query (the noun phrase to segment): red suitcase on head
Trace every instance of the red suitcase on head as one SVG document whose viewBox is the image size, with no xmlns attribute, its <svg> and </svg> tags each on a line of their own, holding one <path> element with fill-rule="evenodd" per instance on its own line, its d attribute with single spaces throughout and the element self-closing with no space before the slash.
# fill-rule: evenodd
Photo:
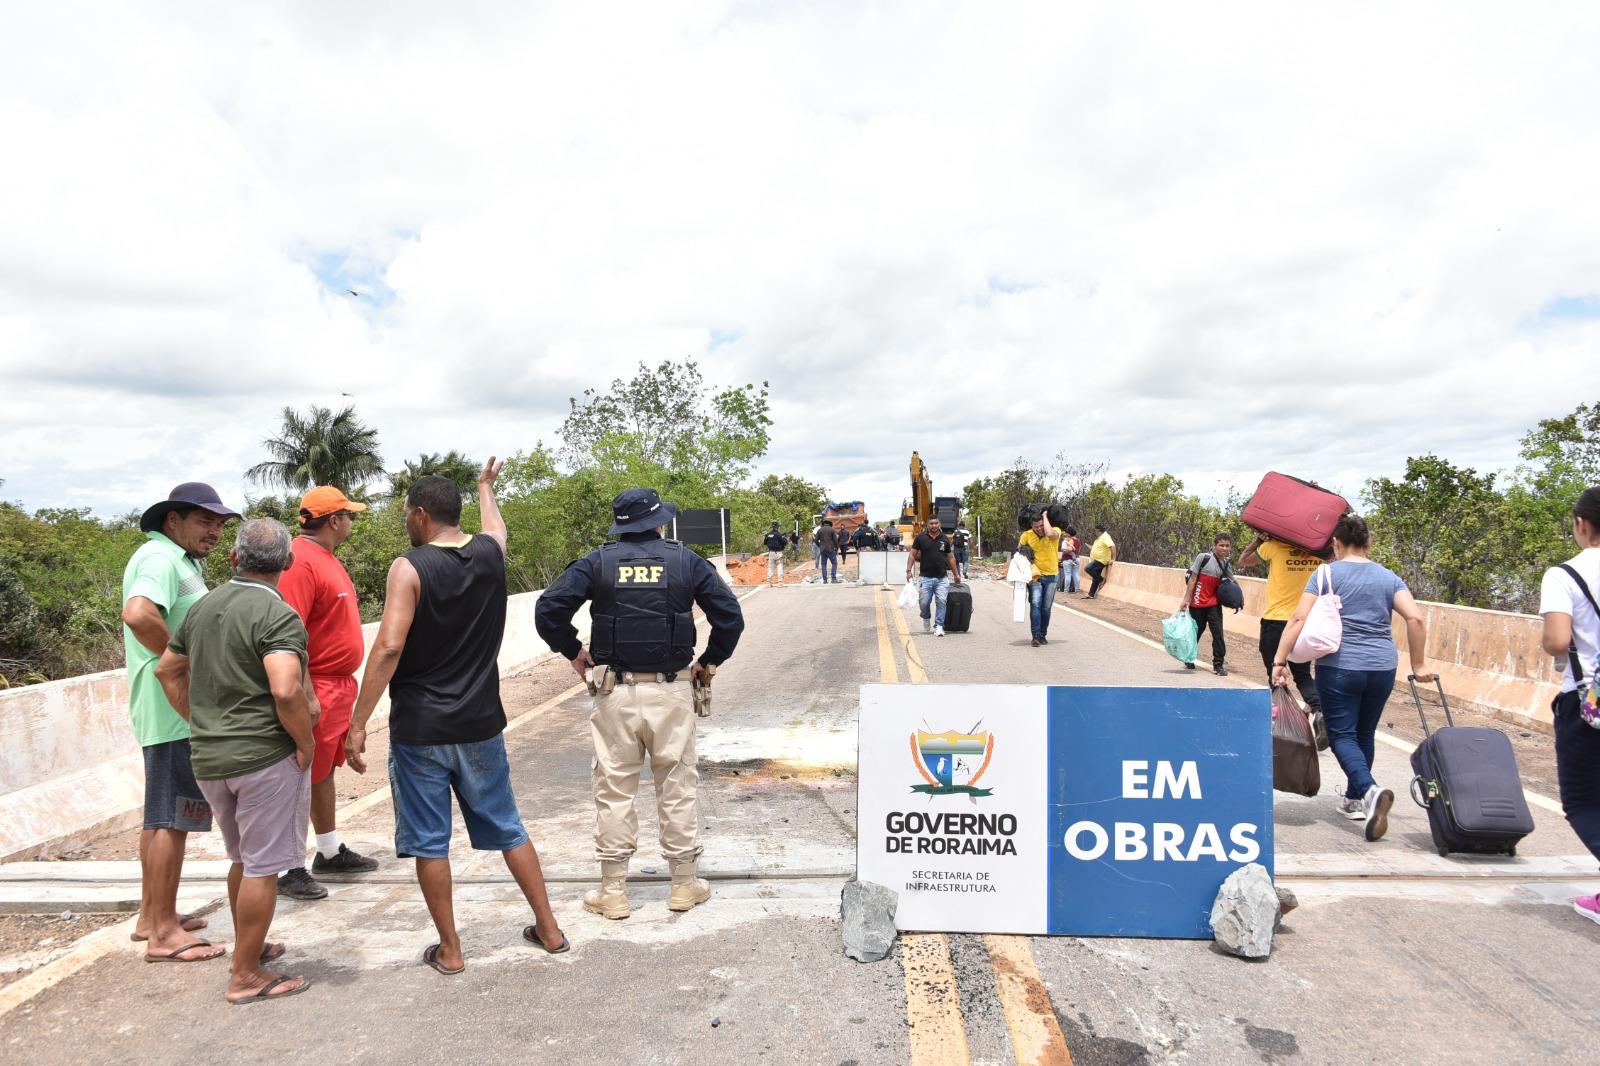
<svg viewBox="0 0 1600 1066">
<path fill-rule="evenodd" d="M 1343 497 L 1298 479 L 1276 472 L 1268 472 L 1242 513 L 1241 519 L 1245 525 L 1313 554 L 1324 555 L 1329 551 L 1334 525 L 1350 507 Z"/>
</svg>

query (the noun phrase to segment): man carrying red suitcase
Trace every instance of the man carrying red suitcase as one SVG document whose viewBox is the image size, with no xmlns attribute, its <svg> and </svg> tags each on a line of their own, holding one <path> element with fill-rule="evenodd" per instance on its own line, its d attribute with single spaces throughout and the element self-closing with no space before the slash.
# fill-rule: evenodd
<svg viewBox="0 0 1600 1066">
<path fill-rule="evenodd" d="M 1265 602 L 1260 628 L 1259 647 L 1270 685 L 1274 660 L 1283 632 L 1298 603 L 1307 582 L 1323 560 L 1264 534 L 1259 533 L 1240 556 L 1239 567 L 1245 567 L 1264 561 L 1268 567 Z M 1309 712 L 1318 750 L 1326 750 L 1329 742 L 1320 702 L 1309 663 L 1290 661 L 1289 668 L 1296 686 Z"/>
</svg>

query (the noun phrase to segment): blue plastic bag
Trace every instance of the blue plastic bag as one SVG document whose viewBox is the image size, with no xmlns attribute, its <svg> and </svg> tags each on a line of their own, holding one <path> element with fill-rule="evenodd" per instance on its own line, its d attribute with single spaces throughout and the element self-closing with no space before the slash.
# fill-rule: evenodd
<svg viewBox="0 0 1600 1066">
<path fill-rule="evenodd" d="M 1173 615 L 1163 621 L 1163 643 L 1167 652 L 1182 663 L 1193 663 L 1197 657 L 1198 635 L 1198 627 L 1190 612 L 1185 608 L 1180 607 Z"/>
</svg>

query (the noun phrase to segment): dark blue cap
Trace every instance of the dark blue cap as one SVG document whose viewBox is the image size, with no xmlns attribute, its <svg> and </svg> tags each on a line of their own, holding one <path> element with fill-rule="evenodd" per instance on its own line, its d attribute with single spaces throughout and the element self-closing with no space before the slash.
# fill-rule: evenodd
<svg viewBox="0 0 1600 1066">
<path fill-rule="evenodd" d="M 208 483 L 182 483 L 171 490 L 168 499 L 152 506 L 143 513 L 140 522 L 140 530 L 146 533 L 162 529 L 166 515 L 173 510 L 182 508 L 199 507 L 228 518 L 241 518 L 240 514 L 223 504 L 217 492 Z"/>
<path fill-rule="evenodd" d="M 669 525 L 678 513 L 675 505 L 661 501 L 658 491 L 648 488 L 633 488 L 618 494 L 613 501 L 614 522 L 610 534 L 641 532 Z"/>
</svg>

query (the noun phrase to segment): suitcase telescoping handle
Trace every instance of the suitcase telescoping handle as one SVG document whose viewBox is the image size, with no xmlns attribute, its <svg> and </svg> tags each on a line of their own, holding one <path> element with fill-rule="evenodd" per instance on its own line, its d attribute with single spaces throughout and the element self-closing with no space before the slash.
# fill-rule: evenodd
<svg viewBox="0 0 1600 1066">
<path fill-rule="evenodd" d="M 1416 683 L 1416 676 L 1412 674 L 1407 676 L 1412 696 L 1417 706 L 1424 731 L 1425 738 L 1431 736 L 1431 732 Z M 1435 683 L 1448 725 L 1453 727 L 1454 723 L 1442 685 L 1442 680 L 1435 675 Z"/>
</svg>

